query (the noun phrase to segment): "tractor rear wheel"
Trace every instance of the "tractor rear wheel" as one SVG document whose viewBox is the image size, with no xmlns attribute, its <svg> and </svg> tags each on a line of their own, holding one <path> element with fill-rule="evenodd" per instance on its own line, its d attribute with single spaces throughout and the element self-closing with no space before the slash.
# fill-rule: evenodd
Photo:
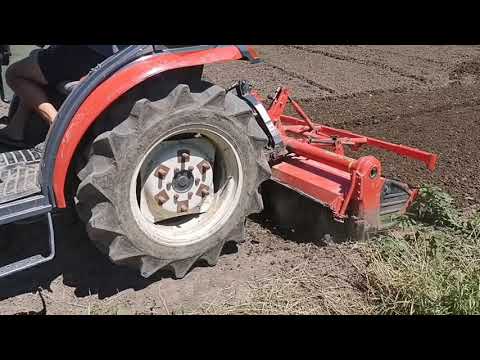
<svg viewBox="0 0 480 360">
<path fill-rule="evenodd" d="M 209 84 L 197 92 L 182 84 L 175 87 L 165 98 L 155 101 L 144 99 L 136 102 L 128 118 L 112 129 L 101 134 L 91 143 L 89 160 L 77 175 L 81 181 L 78 187 L 76 199 L 78 215 L 86 223 L 88 235 L 100 251 L 105 252 L 114 263 L 139 269 L 142 276 L 148 277 L 162 269 L 171 270 L 176 278 L 182 278 L 198 260 L 204 260 L 210 265 L 215 265 L 226 241 L 243 241 L 245 217 L 263 209 L 262 199 L 258 191 L 259 185 L 270 176 L 270 169 L 263 153 L 267 138 L 257 123 L 251 109 L 239 98 L 220 87 Z"/>
</svg>

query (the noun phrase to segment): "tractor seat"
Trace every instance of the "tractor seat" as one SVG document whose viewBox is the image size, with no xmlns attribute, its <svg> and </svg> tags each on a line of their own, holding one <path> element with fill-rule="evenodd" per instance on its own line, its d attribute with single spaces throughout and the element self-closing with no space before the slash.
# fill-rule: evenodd
<svg viewBox="0 0 480 360">
<path fill-rule="evenodd" d="M 56 87 L 57 91 L 63 95 L 67 96 L 79 85 L 80 81 L 73 81 L 71 82 L 63 82 L 59 83 Z"/>
</svg>

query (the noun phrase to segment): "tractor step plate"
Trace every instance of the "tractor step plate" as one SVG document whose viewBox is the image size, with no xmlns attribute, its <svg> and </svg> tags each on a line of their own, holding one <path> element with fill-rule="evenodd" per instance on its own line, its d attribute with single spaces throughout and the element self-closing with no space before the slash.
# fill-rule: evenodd
<svg viewBox="0 0 480 360">
<path fill-rule="evenodd" d="M 55 257 L 55 239 L 53 223 L 51 213 L 49 212 L 45 214 L 46 216 L 47 224 L 49 233 L 48 248 L 48 254 L 39 254 L 29 257 L 23 259 L 0 267 L 0 279 L 14 274 L 19 272 L 50 261 Z"/>
<path fill-rule="evenodd" d="M 40 151 L 33 149 L 29 149 L 0 153 L 0 204 L 2 204 L 26 197 L 40 192 L 40 187 L 38 182 L 38 178 L 40 167 L 40 162 L 42 155 Z"/>
</svg>

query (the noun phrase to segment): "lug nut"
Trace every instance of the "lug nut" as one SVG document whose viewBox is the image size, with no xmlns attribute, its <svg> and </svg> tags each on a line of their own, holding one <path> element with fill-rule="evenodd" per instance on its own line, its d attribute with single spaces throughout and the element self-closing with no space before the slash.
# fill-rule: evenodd
<svg viewBox="0 0 480 360">
<path fill-rule="evenodd" d="M 163 205 L 168 199 L 161 195 L 162 194 L 156 194 L 154 198 L 159 205 Z"/>
<path fill-rule="evenodd" d="M 160 167 L 159 169 L 158 167 L 157 173 L 156 173 L 158 177 L 162 178 L 166 176 L 168 172 L 169 171 L 164 168 Z"/>
<path fill-rule="evenodd" d="M 202 172 L 205 172 L 210 169 L 210 165 L 206 163 L 202 163 L 201 166 Z"/>
<path fill-rule="evenodd" d="M 201 191 L 202 198 L 203 197 L 205 197 L 209 195 L 210 194 L 208 189 L 207 188 L 203 188 Z"/>
<path fill-rule="evenodd" d="M 185 149 L 180 149 L 182 150 L 177 151 L 177 161 L 180 163 L 184 163 L 190 161 L 190 151 Z"/>
</svg>

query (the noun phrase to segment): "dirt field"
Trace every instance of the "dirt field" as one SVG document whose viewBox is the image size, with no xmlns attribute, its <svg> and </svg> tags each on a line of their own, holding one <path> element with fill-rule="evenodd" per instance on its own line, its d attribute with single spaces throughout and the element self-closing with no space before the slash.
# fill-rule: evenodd
<svg viewBox="0 0 480 360">
<path fill-rule="evenodd" d="M 431 175 L 419 164 L 379 152 L 369 152 L 383 160 L 385 174 L 417 185 L 427 182 L 439 185 L 452 194 L 459 205 L 465 206 L 480 203 L 480 184 L 478 159 L 480 130 L 480 46 L 257 46 L 265 63 L 256 65 L 233 63 L 211 66 L 206 69 L 206 77 L 226 87 L 239 79 L 249 79 L 264 97 L 280 85 L 288 87 L 316 121 L 438 153 L 440 157 L 438 170 Z M 58 255 L 53 262 L 0 282 L 0 314 L 31 313 L 63 314 L 122 313 L 158 314 L 173 313 L 210 313 L 253 302 L 259 287 L 289 278 L 297 271 L 304 271 L 315 275 L 324 292 L 321 300 L 323 313 L 369 313 L 369 305 L 365 300 L 365 279 L 363 273 L 365 262 L 355 244 L 325 246 L 317 239 L 294 240 L 261 217 L 250 219 L 247 226 L 247 241 L 236 248 L 226 247 L 216 267 L 196 267 L 183 280 L 175 280 L 163 275 L 147 281 L 122 268 L 113 266 L 91 246 L 80 223 L 70 224 L 65 217 L 58 217 L 57 224 Z M 16 250 L 22 249 L 28 240 L 46 242 L 41 226 L 16 225 L 9 230 L 16 233 Z M 294 307 L 284 307 L 282 312 L 303 312 Z"/>
</svg>

